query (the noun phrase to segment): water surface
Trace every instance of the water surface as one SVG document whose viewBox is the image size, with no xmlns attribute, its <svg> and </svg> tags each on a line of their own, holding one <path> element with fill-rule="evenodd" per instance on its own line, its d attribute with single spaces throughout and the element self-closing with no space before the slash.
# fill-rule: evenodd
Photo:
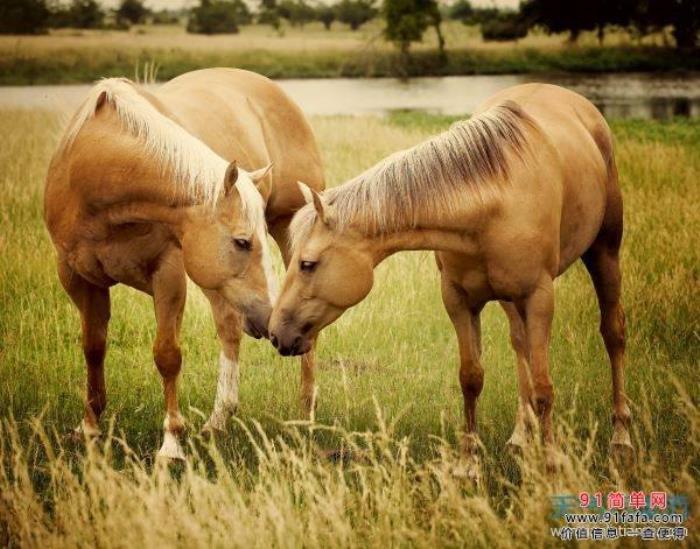
<svg viewBox="0 0 700 549">
<path fill-rule="evenodd" d="M 421 77 L 405 81 L 389 78 L 363 79 L 314 79 L 277 81 L 308 115 L 343 115 L 384 114 L 393 110 L 419 110 L 444 114 L 466 114 L 471 112 L 484 100 L 496 92 L 513 85 L 528 82 L 549 82 L 570 88 L 590 98 L 608 118 L 666 119 L 672 117 L 700 117 L 700 72 L 681 75 L 633 74 L 613 74 L 595 75 L 566 74 L 562 75 L 484 75 L 441 77 Z M 87 92 L 90 85 L 53 85 L 49 86 L 0 86 L 0 107 L 40 108 L 74 110 Z"/>
</svg>

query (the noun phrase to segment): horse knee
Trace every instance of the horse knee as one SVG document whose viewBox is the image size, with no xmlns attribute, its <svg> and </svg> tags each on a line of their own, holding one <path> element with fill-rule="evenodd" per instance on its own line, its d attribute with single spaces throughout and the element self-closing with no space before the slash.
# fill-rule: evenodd
<svg viewBox="0 0 700 549">
<path fill-rule="evenodd" d="M 99 367 L 103 364 L 106 353 L 106 341 L 102 338 L 101 340 L 91 341 L 83 345 L 83 351 L 86 363 L 90 367 Z"/>
<path fill-rule="evenodd" d="M 623 310 L 620 306 L 616 306 L 612 311 L 604 313 L 601 318 L 600 331 L 606 346 L 610 350 L 624 349 L 625 343 L 625 315 Z"/>
<path fill-rule="evenodd" d="M 552 383 L 535 383 L 533 394 L 533 400 L 532 405 L 539 415 L 543 415 L 549 412 L 552 407 L 554 399 L 554 393 Z"/>
<path fill-rule="evenodd" d="M 179 347 L 174 343 L 157 343 L 154 347 L 154 360 L 159 371 L 162 377 L 166 379 L 171 378 L 178 375 L 181 368 L 182 356 Z"/>
<path fill-rule="evenodd" d="M 460 382 L 464 398 L 477 399 L 483 389 L 484 379 L 484 372 L 480 365 L 476 364 L 471 364 L 467 367 L 462 367 L 460 370 Z"/>
<path fill-rule="evenodd" d="M 526 344 L 526 340 L 525 335 L 522 330 L 515 329 L 511 328 L 510 333 L 510 338 L 511 344 L 513 348 L 516 352 L 521 354 L 525 354 Z"/>
</svg>

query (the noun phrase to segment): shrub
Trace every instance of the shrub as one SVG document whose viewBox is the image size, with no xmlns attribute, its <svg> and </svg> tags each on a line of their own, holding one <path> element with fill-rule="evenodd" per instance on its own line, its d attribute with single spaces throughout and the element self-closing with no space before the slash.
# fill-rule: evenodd
<svg viewBox="0 0 700 549">
<path fill-rule="evenodd" d="M 313 21 L 315 17 L 314 9 L 302 0 L 283 0 L 279 5 L 277 9 L 279 16 L 288 20 L 292 26 L 297 26 L 302 27 L 307 23 Z"/>
<path fill-rule="evenodd" d="M 86 29 L 103 27 L 105 14 L 96 0 L 74 0 L 66 7 L 60 8 L 53 13 L 50 19 L 50 26 L 60 28 L 65 27 Z"/>
<path fill-rule="evenodd" d="M 0 3 L 0 34 L 35 34 L 44 31 L 47 25 L 49 19 L 50 13 L 46 5 L 45 0 L 3 0 Z"/>
<path fill-rule="evenodd" d="M 343 0 L 336 6 L 337 18 L 340 22 L 348 24 L 353 32 L 376 16 L 377 12 L 373 5 L 374 0 Z"/>
<path fill-rule="evenodd" d="M 528 27 L 518 16 L 518 14 L 503 13 L 496 18 L 485 21 L 481 24 L 481 33 L 484 41 L 508 41 L 517 40 L 528 35 Z"/>
<path fill-rule="evenodd" d="M 149 11 L 140 0 L 122 0 L 122 1 L 116 13 L 118 19 L 129 22 L 131 24 L 136 24 L 141 23 L 149 12 Z"/>
<path fill-rule="evenodd" d="M 336 20 L 336 12 L 334 8 L 330 6 L 322 5 L 316 9 L 316 19 L 321 22 L 324 26 L 326 30 L 330 30 L 333 22 Z"/>
<path fill-rule="evenodd" d="M 246 4 L 241 0 L 233 0 L 229 1 L 221 0 L 201 0 L 200 6 L 193 8 L 187 26 L 187 31 L 192 33 L 211 34 L 238 33 L 240 24 L 248 24 L 251 20 L 251 14 Z"/>
</svg>

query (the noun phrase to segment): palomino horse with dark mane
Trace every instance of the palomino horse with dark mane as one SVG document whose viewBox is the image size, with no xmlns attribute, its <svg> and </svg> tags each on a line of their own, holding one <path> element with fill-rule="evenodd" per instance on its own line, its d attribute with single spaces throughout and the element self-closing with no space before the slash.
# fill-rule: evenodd
<svg viewBox="0 0 700 549">
<path fill-rule="evenodd" d="M 187 73 L 150 92 L 123 78 L 100 81 L 74 116 L 50 164 L 45 189 L 45 219 L 58 253 L 58 272 L 62 284 L 80 311 L 87 373 L 87 397 L 81 431 L 89 437 L 99 433 L 98 421 L 106 403 L 103 367 L 110 310 L 109 287 L 121 282 L 153 296 L 157 328 L 153 351 L 155 362 L 163 380 L 166 405 L 165 438 L 158 455 L 177 459 L 183 455 L 177 435 L 185 428 L 177 405 L 176 382 L 182 364 L 178 340 L 186 296 L 186 274 L 203 290 L 210 302 L 222 347 L 214 409 L 204 429 L 221 430 L 238 403 L 238 354 L 242 328 L 253 337 L 266 336 L 275 288 L 267 243 L 266 225 L 288 259 L 287 227 L 294 212 L 305 203 L 296 179 L 311 177 L 310 186 L 323 189 L 321 161 L 311 129 L 298 107 L 272 81 L 251 72 L 227 69 L 210 69 Z M 302 358 L 302 401 L 308 414 L 314 409 L 313 357 L 310 352 Z M 268 165 L 255 171 L 245 171 L 236 162 L 247 169 Z"/>
<path fill-rule="evenodd" d="M 509 317 L 512 344 L 517 355 L 520 406 L 511 444 L 518 446 L 525 444 L 530 418 L 538 417 L 544 442 L 549 446 L 553 440 L 551 418 L 553 391 L 549 370 L 548 350 L 554 306 L 553 280 L 581 257 L 597 291 L 601 315 L 601 331 L 612 365 L 614 447 L 632 447 L 628 430 L 630 415 L 623 387 L 624 315 L 620 300 L 619 250 L 622 237 L 622 199 L 618 184 L 611 132 L 600 112 L 583 97 L 556 86 L 532 84 L 510 88 L 491 97 L 470 120 L 456 123 L 447 131 L 411 149 L 393 155 L 352 180 L 321 195 L 305 188 L 309 205 L 298 212 L 291 225 L 293 259 L 270 322 L 270 340 L 283 356 L 308 352 L 319 331 L 365 297 L 373 286 L 373 268 L 389 255 L 402 250 L 436 250 L 444 304 L 456 330 L 461 361 L 460 374 L 466 420 L 464 447 L 469 463 L 476 465 L 476 406 L 485 376 L 480 360 L 480 311 L 488 301 L 499 300 Z"/>
</svg>

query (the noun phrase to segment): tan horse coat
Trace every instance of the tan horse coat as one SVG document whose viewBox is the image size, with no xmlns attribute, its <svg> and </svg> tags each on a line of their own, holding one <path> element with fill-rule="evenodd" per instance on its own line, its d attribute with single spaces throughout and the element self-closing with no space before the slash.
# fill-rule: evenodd
<svg viewBox="0 0 700 549">
<path fill-rule="evenodd" d="M 60 280 L 81 312 L 88 383 L 83 431 L 97 433 L 97 422 L 106 402 L 103 369 L 109 313 L 109 288 L 119 282 L 153 295 L 158 328 L 153 357 L 163 378 L 168 412 L 163 456 L 178 457 L 182 454 L 175 437 L 183 428 L 177 405 L 175 385 L 182 359 L 177 341 L 185 298 L 185 273 L 204 289 L 211 305 L 222 347 L 216 403 L 206 428 L 221 429 L 237 403 L 238 350 L 242 326 L 240 313 L 246 316 L 246 331 L 255 336 L 265 335 L 274 292 L 264 231 L 265 223 L 288 260 L 286 230 L 293 213 L 304 203 L 296 182 L 301 178 L 320 191 L 324 184 L 320 157 L 309 125 L 298 107 L 271 80 L 245 70 L 209 69 L 184 74 L 150 92 L 120 78 L 100 82 L 73 119 L 48 171 L 45 194 L 45 219 L 57 251 Z M 313 408 L 313 356 L 302 357 L 302 399 L 308 414 Z M 251 171 L 271 163 L 272 170 Z"/>
<path fill-rule="evenodd" d="M 434 249 L 441 272 L 443 301 L 457 332 L 460 355 L 460 380 L 464 398 L 466 422 L 465 450 L 471 461 L 469 475 L 475 474 L 476 403 L 483 386 L 479 315 L 486 301 L 500 300 L 511 322 L 511 340 L 517 355 L 521 406 L 511 444 L 522 445 L 526 439 L 529 416 L 539 417 L 545 442 L 552 442 L 551 413 L 554 393 L 549 372 L 548 348 L 554 305 L 553 280 L 581 257 L 595 285 L 601 312 L 601 330 L 612 366 L 614 413 L 614 445 L 629 448 L 629 411 L 623 389 L 624 315 L 620 302 L 621 280 L 618 255 L 622 236 L 622 200 L 617 180 L 611 133 L 600 112 L 584 98 L 560 87 L 532 84 L 510 88 L 489 99 L 469 121 L 456 123 L 451 129 L 407 151 L 397 153 L 356 178 L 321 195 L 308 191 L 310 205 L 299 212 L 292 223 L 294 257 L 270 322 L 271 341 L 283 355 L 305 353 L 320 330 L 366 296 L 373 284 L 372 269 L 386 257 L 400 250 Z"/>
</svg>

